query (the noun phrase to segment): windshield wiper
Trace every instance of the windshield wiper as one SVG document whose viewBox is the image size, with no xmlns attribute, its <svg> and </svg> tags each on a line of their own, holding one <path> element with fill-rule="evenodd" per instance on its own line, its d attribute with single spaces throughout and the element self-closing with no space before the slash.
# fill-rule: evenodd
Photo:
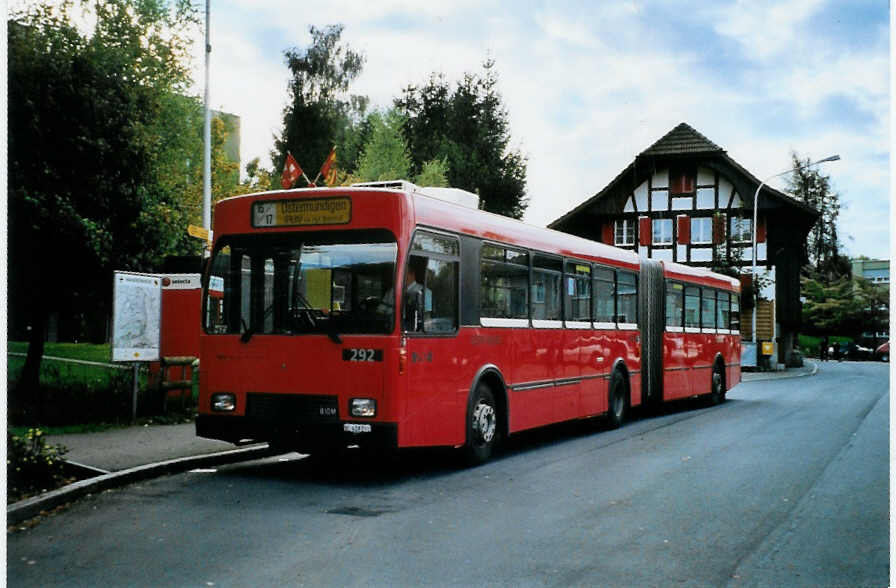
<svg viewBox="0 0 896 588">
<path fill-rule="evenodd" d="M 242 343 L 246 343 L 250 341 L 252 337 L 257 331 L 260 325 L 255 324 L 250 327 L 246 327 L 245 321 L 241 317 L 241 321 L 245 330 L 241 335 L 240 340 Z M 265 320 L 272 311 L 276 303 L 276 301 L 270 304 L 265 311 L 260 322 L 262 326 Z"/>
</svg>

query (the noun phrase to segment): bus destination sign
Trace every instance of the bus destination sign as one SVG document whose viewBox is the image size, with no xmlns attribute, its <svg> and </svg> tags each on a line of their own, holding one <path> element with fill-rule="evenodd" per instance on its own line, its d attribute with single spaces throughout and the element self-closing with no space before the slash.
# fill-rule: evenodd
<svg viewBox="0 0 896 588">
<path fill-rule="evenodd" d="M 268 201 L 254 202 L 252 212 L 252 227 L 272 227 L 314 225 L 347 224 L 351 218 L 351 199 L 347 197 Z"/>
</svg>

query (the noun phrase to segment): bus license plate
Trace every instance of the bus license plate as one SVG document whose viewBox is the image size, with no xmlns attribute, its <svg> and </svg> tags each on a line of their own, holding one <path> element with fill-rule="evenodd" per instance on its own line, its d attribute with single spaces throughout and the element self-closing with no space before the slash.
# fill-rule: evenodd
<svg viewBox="0 0 896 588">
<path fill-rule="evenodd" d="M 344 431 L 354 433 L 368 433 L 372 431 L 372 428 L 370 424 L 365 424 L 346 423 L 344 426 Z"/>
</svg>

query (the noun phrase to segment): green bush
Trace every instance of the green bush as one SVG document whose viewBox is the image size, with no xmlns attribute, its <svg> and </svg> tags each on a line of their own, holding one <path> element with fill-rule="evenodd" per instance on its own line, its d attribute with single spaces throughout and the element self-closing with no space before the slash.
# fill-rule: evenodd
<svg viewBox="0 0 896 588">
<path fill-rule="evenodd" d="M 36 428 L 30 428 L 21 436 L 8 432 L 7 439 L 7 490 L 8 502 L 14 502 L 22 498 L 54 489 L 66 482 L 64 461 L 62 457 L 68 450 L 61 445 L 51 446 L 47 445 L 43 430 Z"/>
</svg>

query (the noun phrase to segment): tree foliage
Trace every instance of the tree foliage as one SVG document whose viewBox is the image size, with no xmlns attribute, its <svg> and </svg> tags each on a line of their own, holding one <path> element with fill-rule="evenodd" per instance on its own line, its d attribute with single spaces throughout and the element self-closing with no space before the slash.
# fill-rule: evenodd
<svg viewBox="0 0 896 588">
<path fill-rule="evenodd" d="M 371 127 L 370 136 L 362 151 L 355 174 L 358 181 L 377 181 L 409 178 L 411 160 L 401 130 L 404 119 L 394 108 L 383 114 L 376 112 L 372 113 L 368 118 Z"/>
<path fill-rule="evenodd" d="M 411 172 L 415 175 L 420 174 L 427 162 L 439 161 L 447 164 L 447 180 L 451 186 L 478 193 L 484 209 L 515 218 L 521 218 L 528 204 L 526 193 L 526 157 L 517 150 L 510 149 L 509 123 L 498 89 L 498 80 L 493 61 L 488 59 L 483 65 L 483 71 L 480 75 L 468 74 L 452 89 L 443 74 L 433 74 L 425 85 L 419 87 L 412 85 L 405 88 L 401 97 L 393 101 L 406 120 L 404 132 L 412 162 Z"/>
<path fill-rule="evenodd" d="M 158 266 L 165 255 L 196 247 L 183 234 L 192 210 L 184 207 L 179 183 L 171 176 L 194 147 L 181 122 L 196 115 L 195 102 L 182 99 L 189 82 L 187 57 L 195 16 L 188 0 L 142 0 L 139 4 L 125 0 L 109 0 L 91 5 L 97 21 L 86 34 L 72 24 L 72 5 L 40 5 L 12 16 L 7 22 L 9 95 L 8 160 L 9 201 L 11 306 L 30 314 L 31 343 L 20 385 L 37 389 L 37 374 L 49 312 L 82 314 L 89 338 L 103 340 L 111 298 L 112 270 L 118 269 L 146 271 Z"/>
<path fill-rule="evenodd" d="M 792 197 L 811 206 L 820 213 L 819 219 L 810 231 L 806 244 L 805 256 L 816 269 L 832 269 L 838 262 L 840 246 L 837 230 L 837 222 L 840 210 L 839 194 L 831 189 L 830 178 L 814 167 L 807 167 L 812 162 L 809 158 L 802 160 L 794 151 L 791 155 L 794 170 L 790 178 L 788 190 Z"/>
<path fill-rule="evenodd" d="M 289 85 L 289 102 L 283 112 L 283 126 L 280 136 L 275 139 L 275 148 L 270 155 L 276 171 L 282 169 L 287 152 L 291 152 L 312 180 L 332 147 L 336 144 L 341 168 L 355 169 L 363 139 L 352 127 L 363 115 L 367 106 L 367 97 L 348 94 L 350 85 L 362 71 L 365 57 L 340 42 L 343 25 L 332 25 L 321 28 L 310 26 L 312 41 L 306 49 L 295 48 L 285 51 L 286 62 L 292 76 Z"/>
<path fill-rule="evenodd" d="M 843 276 L 829 282 L 825 276 L 817 274 L 811 277 L 807 276 L 801 277 L 801 289 L 804 300 L 802 307 L 802 320 L 805 333 L 822 336 L 831 334 L 846 335 L 857 339 L 865 332 L 889 331 L 889 289 L 857 276 Z"/>
</svg>

